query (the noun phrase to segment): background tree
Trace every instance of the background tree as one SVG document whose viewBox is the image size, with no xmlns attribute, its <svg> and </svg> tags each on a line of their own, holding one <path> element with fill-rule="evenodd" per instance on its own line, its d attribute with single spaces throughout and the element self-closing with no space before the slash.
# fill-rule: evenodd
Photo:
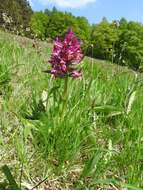
<svg viewBox="0 0 143 190">
<path fill-rule="evenodd" d="M 36 12 L 32 15 L 30 24 L 32 32 L 37 36 L 35 37 L 41 38 L 39 39 L 43 39 L 47 37 L 47 27 L 49 22 L 49 18 L 45 13 L 41 12 Z"/>
<path fill-rule="evenodd" d="M 74 32 L 75 32 L 79 39 L 83 41 L 84 47 L 85 48 L 89 42 L 90 38 L 91 27 L 88 21 L 85 17 L 76 17 L 71 14 L 72 13 L 58 11 L 55 7 L 51 11 L 47 9 L 45 10 L 45 14 L 48 16 L 49 20 L 47 28 L 47 36 L 52 39 L 53 39 L 57 36 L 63 37 L 66 31 L 70 28 L 72 28 Z"/>
<path fill-rule="evenodd" d="M 119 38 L 117 42 L 116 43 L 116 62 L 117 62 L 122 65 L 126 65 L 134 69 L 139 69 L 139 67 L 142 67 L 143 61 L 143 26 L 141 23 L 135 22 L 128 22 L 124 19 L 121 19 L 119 29 Z"/>
<path fill-rule="evenodd" d="M 115 43 L 118 39 L 118 31 L 117 26 L 113 23 L 109 23 L 106 18 L 102 18 L 104 19 L 98 24 L 92 26 L 91 38 L 91 42 L 94 46 L 94 52 L 93 56 L 102 59 L 111 59 L 113 52 L 112 52 L 114 49 Z"/>
</svg>

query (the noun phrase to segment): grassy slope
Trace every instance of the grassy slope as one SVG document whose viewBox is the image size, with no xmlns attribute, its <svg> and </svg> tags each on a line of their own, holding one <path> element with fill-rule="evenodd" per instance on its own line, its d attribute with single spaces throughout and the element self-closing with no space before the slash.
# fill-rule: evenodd
<svg viewBox="0 0 143 190">
<path fill-rule="evenodd" d="M 0 83 L 0 167 L 4 164 L 8 164 L 19 182 L 20 175 L 22 169 L 22 181 L 26 181 L 33 185 L 48 176 L 46 187 L 53 189 L 97 189 L 101 187 L 104 189 L 120 189 L 127 184 L 132 185 L 127 189 L 143 188 L 143 175 L 142 171 L 143 167 L 143 129 L 142 131 L 143 120 L 142 81 L 138 82 L 141 78 L 139 75 L 125 68 L 114 66 L 109 63 L 85 58 L 81 66 L 84 74 L 83 80 L 69 80 L 69 93 L 68 106 L 64 113 L 64 120 L 62 120 L 60 115 L 61 109 L 61 99 L 63 91 L 64 80 L 51 80 L 50 76 L 42 72 L 44 70 L 48 68 L 47 61 L 50 53 L 51 47 L 45 43 L 39 43 L 33 49 L 31 40 L 10 35 L 0 32 L 0 62 L 1 68 L 0 79 L 9 77 L 9 82 Z M 48 92 L 48 100 L 46 110 L 44 110 L 40 101 L 43 90 Z M 1 173 L 0 181 L 5 178 Z M 36 117 L 36 121 L 29 118 Z"/>
</svg>

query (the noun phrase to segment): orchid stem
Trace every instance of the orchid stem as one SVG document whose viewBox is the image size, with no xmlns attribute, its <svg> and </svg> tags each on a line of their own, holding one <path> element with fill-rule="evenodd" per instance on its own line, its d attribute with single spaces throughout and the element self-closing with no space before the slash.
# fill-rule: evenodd
<svg viewBox="0 0 143 190">
<path fill-rule="evenodd" d="M 62 99 L 63 101 L 62 108 L 61 119 L 63 120 L 65 112 L 67 108 L 68 98 L 68 77 L 66 77 L 64 83 L 65 81 L 64 86 L 64 90 Z"/>
</svg>

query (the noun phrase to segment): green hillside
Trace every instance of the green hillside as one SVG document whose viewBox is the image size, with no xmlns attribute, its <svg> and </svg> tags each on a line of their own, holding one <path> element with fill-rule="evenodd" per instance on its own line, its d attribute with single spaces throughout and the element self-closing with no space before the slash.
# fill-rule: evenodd
<svg viewBox="0 0 143 190">
<path fill-rule="evenodd" d="M 51 45 L 45 42 L 35 41 L 25 38 L 19 37 L 6 33 L 0 32 L 0 168 L 4 165 L 8 165 L 19 186 L 20 182 L 25 187 L 29 185 L 33 187 L 44 179 L 46 180 L 35 189 L 69 190 L 67 189 L 82 190 L 87 189 L 91 190 L 100 189 L 122 189 L 141 190 L 143 187 L 143 175 L 142 171 L 143 153 L 143 132 L 142 128 L 143 118 L 143 95 L 142 79 L 140 74 L 122 67 L 113 65 L 109 62 L 92 59 L 86 57 L 82 62 L 81 67 L 84 77 L 80 80 L 69 79 L 67 108 L 66 108 L 63 120 L 59 114 L 63 93 L 63 79 L 52 79 L 50 75 L 43 72 L 49 68 L 48 60 L 50 56 L 51 49 Z M 1 170 L 0 177 L 0 181 L 1 187 L 6 189 L 4 182 L 8 183 L 5 176 Z"/>
</svg>

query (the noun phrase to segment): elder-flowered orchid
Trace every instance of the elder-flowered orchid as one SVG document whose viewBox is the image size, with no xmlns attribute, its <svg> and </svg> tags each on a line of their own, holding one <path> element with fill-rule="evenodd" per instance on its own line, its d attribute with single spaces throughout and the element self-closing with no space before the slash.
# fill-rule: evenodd
<svg viewBox="0 0 143 190">
<path fill-rule="evenodd" d="M 81 44 L 80 42 L 72 31 L 73 30 L 69 30 L 66 34 L 64 40 L 62 41 L 58 36 L 54 42 L 53 52 L 52 53 L 51 58 L 49 62 L 50 63 L 52 68 L 50 72 L 52 74 L 56 77 L 63 77 L 70 76 L 74 78 L 78 78 L 82 76 L 81 71 L 76 70 L 74 67 L 75 65 L 80 63 L 83 58 L 83 55 L 81 49 Z"/>
</svg>

